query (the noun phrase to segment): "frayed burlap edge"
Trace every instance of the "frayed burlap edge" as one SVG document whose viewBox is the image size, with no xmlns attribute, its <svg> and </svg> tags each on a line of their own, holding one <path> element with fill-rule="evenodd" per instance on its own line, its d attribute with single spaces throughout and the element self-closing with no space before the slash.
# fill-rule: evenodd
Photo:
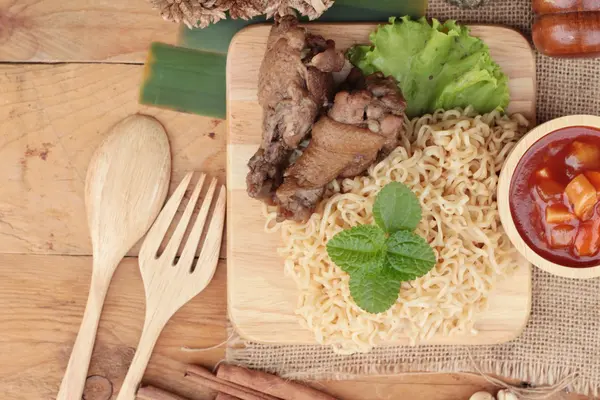
<svg viewBox="0 0 600 400">
<path fill-rule="evenodd" d="M 285 354 L 287 349 L 294 348 L 299 351 L 304 347 L 311 347 L 311 351 L 320 346 L 274 346 L 245 341 L 237 333 L 229 324 L 228 332 L 233 332 L 227 345 L 225 362 L 254 369 L 258 369 L 275 374 L 287 379 L 304 381 L 323 380 L 350 380 L 368 376 L 420 375 L 446 373 L 463 373 L 478 376 L 502 377 L 521 381 L 525 386 L 548 387 L 548 393 L 555 393 L 563 390 L 596 397 L 600 395 L 600 385 L 580 376 L 577 368 L 558 365 L 548 365 L 541 363 L 525 363 L 514 361 L 504 361 L 490 360 L 478 362 L 472 359 L 458 362 L 451 360 L 435 362 L 428 361 L 383 365 L 364 364 L 356 365 L 351 364 L 322 367 L 317 366 L 302 370 L 289 370 L 279 364 L 265 365 L 257 361 L 262 357 L 264 351 L 270 352 L 274 351 L 278 352 L 281 358 L 293 357 L 293 354 Z M 456 346 L 465 348 L 468 352 L 468 346 Z"/>
</svg>

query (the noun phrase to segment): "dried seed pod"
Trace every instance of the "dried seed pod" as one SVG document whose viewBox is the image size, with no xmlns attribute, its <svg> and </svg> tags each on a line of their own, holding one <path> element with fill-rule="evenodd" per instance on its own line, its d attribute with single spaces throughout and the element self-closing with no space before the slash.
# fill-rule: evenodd
<svg viewBox="0 0 600 400">
<path fill-rule="evenodd" d="M 494 396 L 490 393 L 484 391 L 480 391 L 472 395 L 469 400 L 495 400 Z"/>
<path fill-rule="evenodd" d="M 209 25 L 227 17 L 226 12 L 229 12 L 229 16 L 234 19 L 247 19 L 264 14 L 268 17 L 289 15 L 297 13 L 307 16 L 311 19 L 317 18 L 333 4 L 334 0 L 149 0 L 154 8 L 159 10 L 162 17 L 166 20 L 178 23 L 185 23 L 189 28 L 196 27 L 204 28 Z"/>
<path fill-rule="evenodd" d="M 500 390 L 497 395 L 497 400 L 518 400 L 518 397 L 513 393 L 507 390 Z"/>
</svg>

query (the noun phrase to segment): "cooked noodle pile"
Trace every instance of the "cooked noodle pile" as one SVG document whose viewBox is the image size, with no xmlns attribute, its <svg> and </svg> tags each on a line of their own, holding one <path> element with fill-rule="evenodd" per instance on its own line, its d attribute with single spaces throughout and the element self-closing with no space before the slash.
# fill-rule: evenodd
<svg viewBox="0 0 600 400">
<path fill-rule="evenodd" d="M 527 122 L 521 115 L 503 116 L 496 111 L 479 117 L 468 108 L 464 110 L 441 111 L 407 122 L 404 143 L 381 162 L 370 167 L 367 175 L 330 183 L 327 195 L 306 224 L 289 221 L 277 224 L 275 211 L 266 208 L 266 230 L 282 232 L 283 244 L 279 251 L 284 258 L 285 272 L 295 280 L 300 293 L 297 311 L 303 325 L 312 331 L 319 343 L 330 345 L 339 353 L 365 352 L 383 341 L 409 337 L 413 344 L 436 335 L 475 334 L 474 324 L 477 314 L 486 309 L 489 296 L 500 277 L 513 273 L 521 259 L 501 227 L 495 197 L 499 171 L 509 151 L 526 129 Z M 328 240 L 341 230 L 360 224 L 373 224 L 372 205 L 379 190 L 391 181 L 403 182 L 415 192 L 421 203 L 424 217 L 416 231 L 434 247 L 438 262 L 430 273 L 414 281 L 403 283 L 397 303 L 386 312 L 374 315 L 361 310 L 352 300 L 348 288 L 349 276 L 330 261 L 325 247 Z"/>
</svg>

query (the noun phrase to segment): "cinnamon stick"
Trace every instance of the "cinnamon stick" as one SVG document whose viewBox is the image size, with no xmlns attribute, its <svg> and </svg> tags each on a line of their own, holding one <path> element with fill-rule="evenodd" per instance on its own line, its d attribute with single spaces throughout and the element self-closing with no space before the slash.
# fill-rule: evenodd
<svg viewBox="0 0 600 400">
<path fill-rule="evenodd" d="M 334 397 L 302 384 L 292 381 L 286 380 L 280 377 L 259 371 L 250 370 L 245 368 L 227 364 L 223 364 L 219 366 L 216 374 L 219 378 L 277 397 L 283 400 L 336 400 Z"/>
<path fill-rule="evenodd" d="M 136 396 L 136 400 L 188 400 L 182 397 L 172 394 L 161 389 L 156 388 L 151 386 L 147 386 L 139 389 Z"/>
<path fill-rule="evenodd" d="M 188 379 L 210 389 L 239 398 L 241 400 L 282 400 L 268 394 L 259 392 L 253 389 L 242 386 L 238 384 L 221 379 L 215 376 L 207 369 L 197 366 L 188 366 L 185 376 Z"/>
</svg>

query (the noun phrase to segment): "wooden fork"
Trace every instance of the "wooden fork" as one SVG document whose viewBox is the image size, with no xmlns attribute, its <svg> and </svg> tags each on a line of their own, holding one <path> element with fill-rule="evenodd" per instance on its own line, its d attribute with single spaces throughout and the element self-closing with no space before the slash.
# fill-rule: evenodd
<svg viewBox="0 0 600 400">
<path fill-rule="evenodd" d="M 225 213 L 225 188 L 221 185 L 198 261 L 194 264 L 194 260 L 217 185 L 216 179 L 212 180 L 202 204 L 198 215 L 183 249 L 180 257 L 176 262 L 176 255 L 185 233 L 206 178 L 203 173 L 200 178 L 177 226 L 163 253 L 158 257 L 159 248 L 176 213 L 192 177 L 193 173 L 188 172 L 159 215 L 144 241 L 139 254 L 139 263 L 145 290 L 146 304 L 145 322 L 140 340 L 129 370 L 116 400 L 134 400 L 137 389 L 140 383 L 158 337 L 167 322 L 177 310 L 199 293 L 204 290 L 213 277 L 217 265 L 222 237 Z"/>
</svg>

